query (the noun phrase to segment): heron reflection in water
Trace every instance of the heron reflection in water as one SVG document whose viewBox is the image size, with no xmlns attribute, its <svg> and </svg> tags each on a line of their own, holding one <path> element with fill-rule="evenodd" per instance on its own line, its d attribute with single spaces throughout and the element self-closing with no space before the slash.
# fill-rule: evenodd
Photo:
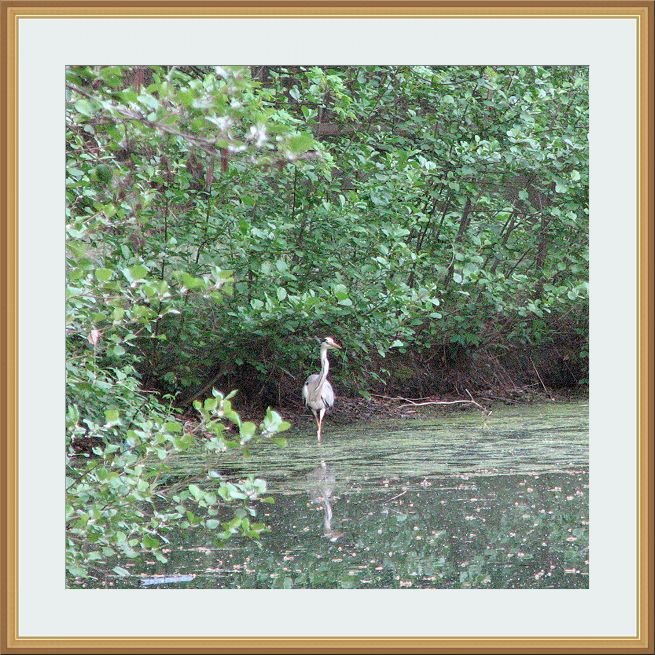
<svg viewBox="0 0 655 655">
<path fill-rule="evenodd" d="M 314 469 L 306 476 L 309 484 L 308 492 L 312 503 L 322 504 L 324 515 L 323 522 L 324 536 L 335 542 L 341 538 L 344 534 L 343 532 L 333 529 L 331 524 L 333 515 L 332 506 L 332 495 L 336 480 L 335 472 L 332 466 L 321 460 L 320 465 Z"/>
</svg>

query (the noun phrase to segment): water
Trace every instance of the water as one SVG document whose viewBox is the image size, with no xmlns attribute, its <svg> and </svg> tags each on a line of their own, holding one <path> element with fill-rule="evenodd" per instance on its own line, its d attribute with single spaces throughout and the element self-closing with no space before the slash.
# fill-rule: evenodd
<svg viewBox="0 0 655 655">
<path fill-rule="evenodd" d="M 236 538 L 223 547 L 215 545 L 208 530 L 182 531 L 171 539 L 167 564 L 129 562 L 130 577 L 115 579 L 109 565 L 105 586 L 160 588 L 588 588 L 588 404 L 573 402 L 497 409 L 485 423 L 479 413 L 470 411 L 428 420 L 396 420 L 337 425 L 326 419 L 323 444 L 318 444 L 314 433 L 300 429 L 289 434 L 287 449 L 267 445 L 257 448 L 249 461 L 233 455 L 214 464 L 236 480 L 250 472 L 266 479 L 276 502 L 257 514 L 272 530 L 257 543 Z M 175 466 L 188 472 L 199 464 L 191 457 L 177 461 Z"/>
</svg>

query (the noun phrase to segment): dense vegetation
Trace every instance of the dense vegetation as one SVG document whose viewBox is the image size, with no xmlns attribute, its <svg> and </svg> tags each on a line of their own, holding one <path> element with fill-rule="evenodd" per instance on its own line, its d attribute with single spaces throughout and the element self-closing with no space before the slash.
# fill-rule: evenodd
<svg viewBox="0 0 655 655">
<path fill-rule="evenodd" d="M 317 336 L 334 335 L 345 347 L 332 371 L 340 395 L 367 395 L 374 391 L 419 396 L 536 384 L 575 386 L 586 381 L 588 258 L 588 70 L 583 67 L 415 67 L 317 67 L 229 69 L 206 67 L 72 67 L 67 74 L 67 252 L 68 535 L 69 571 L 87 576 L 93 565 L 117 552 L 134 557 L 145 550 L 160 558 L 166 528 L 174 524 L 208 527 L 224 540 L 237 533 L 256 538 L 265 527 L 253 519 L 266 482 L 254 478 L 236 483 L 209 469 L 205 480 L 166 486 L 164 463 L 171 453 L 193 447 L 201 433 L 205 449 L 249 448 L 260 439 L 272 439 L 289 425 L 269 409 L 296 400 L 305 375 L 317 368 Z M 238 388 L 242 406 L 266 416 L 261 422 L 243 421 L 223 394 Z M 184 425 L 177 410 L 194 402 L 199 423 Z"/>
</svg>

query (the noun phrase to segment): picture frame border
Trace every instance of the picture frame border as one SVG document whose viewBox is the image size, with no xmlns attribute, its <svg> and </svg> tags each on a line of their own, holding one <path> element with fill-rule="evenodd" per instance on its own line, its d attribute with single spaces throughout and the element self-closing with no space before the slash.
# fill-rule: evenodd
<svg viewBox="0 0 655 655">
<path fill-rule="evenodd" d="M 123 0 L 23 0 L 0 0 L 0 41 L 3 55 L 0 69 L 1 111 L 0 120 L 2 164 L 0 195 L 3 199 L 0 220 L 0 261 L 4 261 L 0 287 L 0 450 L 2 478 L 0 577 L 1 581 L 0 650 L 7 653 L 63 653 L 80 652 L 103 653 L 316 652 L 437 653 L 556 652 L 653 653 L 653 479 L 653 226 L 653 152 L 653 29 L 654 1 L 584 0 L 577 1 L 473 0 L 441 2 L 434 0 L 358 0 L 351 2 L 344 0 L 249 0 L 205 1 L 161 0 L 130 2 Z M 634 17 L 638 22 L 637 180 L 638 184 L 637 321 L 637 443 L 638 526 L 637 541 L 637 634 L 635 638 L 589 637 L 570 638 L 550 637 L 429 638 L 419 637 L 274 637 L 202 638 L 108 637 L 23 638 L 18 633 L 18 439 L 18 141 L 18 22 L 36 17 L 61 18 L 186 18 L 225 18 L 438 18 L 575 18 Z"/>
</svg>

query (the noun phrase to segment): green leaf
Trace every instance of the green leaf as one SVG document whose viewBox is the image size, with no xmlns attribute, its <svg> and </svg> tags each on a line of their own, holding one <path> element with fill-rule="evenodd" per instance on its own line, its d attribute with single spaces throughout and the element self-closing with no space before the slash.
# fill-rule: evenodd
<svg viewBox="0 0 655 655">
<path fill-rule="evenodd" d="M 148 272 L 147 268 L 144 266 L 139 264 L 128 268 L 122 269 L 123 274 L 130 283 L 143 279 L 147 276 Z"/>
<path fill-rule="evenodd" d="M 171 433 L 178 434 L 183 430 L 182 426 L 179 422 L 173 421 L 166 421 L 163 426 L 166 431 Z"/>
<path fill-rule="evenodd" d="M 193 444 L 194 440 L 192 435 L 187 433 L 182 436 L 175 439 L 174 442 L 176 448 L 180 450 L 186 450 L 190 448 Z"/>
<path fill-rule="evenodd" d="M 189 491 L 196 501 L 200 500 L 203 497 L 204 493 L 197 485 L 193 484 L 192 484 L 187 487 Z"/>
<path fill-rule="evenodd" d="M 205 281 L 201 278 L 195 277 L 186 272 L 182 272 L 180 277 L 182 282 L 183 286 L 190 290 L 200 289 L 205 286 Z"/>
<path fill-rule="evenodd" d="M 315 144 L 314 139 L 311 134 L 303 133 L 291 137 L 288 141 L 287 146 L 291 153 L 296 154 L 301 154 L 313 148 Z"/>
<path fill-rule="evenodd" d="M 218 399 L 214 397 L 211 398 L 209 398 L 205 399 L 204 404 L 204 409 L 207 411 L 215 411 L 218 405 Z"/>
<path fill-rule="evenodd" d="M 240 426 L 240 436 L 243 441 L 248 440 L 252 438 L 256 431 L 256 426 L 253 422 L 245 421 Z"/>
<path fill-rule="evenodd" d="M 152 549 L 160 547 L 160 540 L 154 537 L 149 534 L 145 534 L 142 541 L 143 547 L 147 549 Z"/>
<path fill-rule="evenodd" d="M 104 411 L 106 422 L 109 425 L 117 423 L 119 420 L 120 414 L 118 409 L 114 408 L 109 408 Z"/>
<path fill-rule="evenodd" d="M 106 282 L 112 277 L 113 273 L 112 269 L 102 268 L 98 268 L 95 272 L 96 279 L 101 282 Z"/>
<path fill-rule="evenodd" d="M 76 101 L 74 105 L 75 109 L 81 114 L 88 117 L 94 114 L 95 110 L 95 106 L 90 100 L 86 99 L 81 99 Z"/>
<path fill-rule="evenodd" d="M 148 271 L 146 267 L 142 265 L 136 265 L 129 268 L 130 273 L 133 279 L 137 280 L 140 279 L 145 279 L 148 273 Z"/>
<path fill-rule="evenodd" d="M 119 566 L 117 566 L 111 569 L 121 577 L 128 577 L 131 575 L 129 571 Z"/>
</svg>

